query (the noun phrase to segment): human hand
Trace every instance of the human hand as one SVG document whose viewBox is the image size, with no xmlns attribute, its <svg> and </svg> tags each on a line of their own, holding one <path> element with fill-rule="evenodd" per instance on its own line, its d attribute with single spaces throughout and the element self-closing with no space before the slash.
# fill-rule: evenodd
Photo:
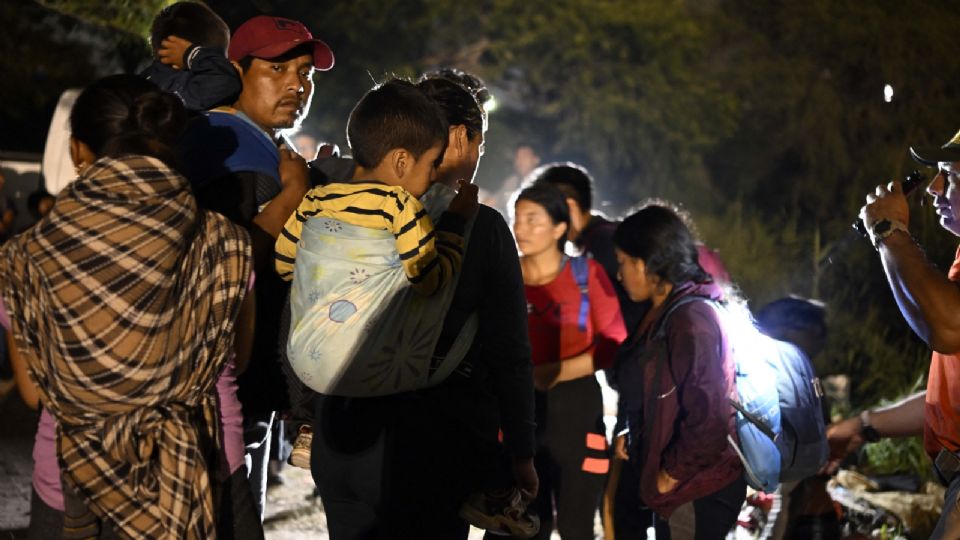
<svg viewBox="0 0 960 540">
<path fill-rule="evenodd" d="M 157 52 L 160 62 L 164 64 L 169 65 L 175 69 L 186 69 L 183 61 L 184 53 L 192 46 L 192 42 L 179 37 L 171 35 L 163 39 Z"/>
<path fill-rule="evenodd" d="M 306 162 L 303 157 L 285 145 L 279 147 L 280 162 L 278 167 L 282 189 L 300 190 L 304 193 L 309 190 L 310 185 L 309 180 L 309 171 Z"/>
<path fill-rule="evenodd" d="M 656 481 L 657 485 L 657 489 L 659 493 L 666 493 L 673 490 L 678 485 L 679 481 L 670 476 L 664 469 L 660 469 L 658 473 Z"/>
<path fill-rule="evenodd" d="M 458 214 L 467 219 L 473 216 L 476 212 L 479 206 L 478 197 L 478 185 L 461 180 L 459 183 L 459 190 L 457 194 L 450 203 L 447 210 L 453 213 Z"/>
<path fill-rule="evenodd" d="M 544 392 L 548 391 L 556 385 L 562 368 L 561 362 L 549 362 L 533 366 L 533 376 L 534 388 L 539 391 Z"/>
<path fill-rule="evenodd" d="M 620 435 L 615 437 L 613 447 L 614 458 L 624 461 L 629 461 L 629 455 L 627 449 L 626 439 L 626 435 Z"/>
<path fill-rule="evenodd" d="M 883 220 L 898 221 L 906 225 L 909 224 L 909 206 L 906 198 L 902 191 L 901 183 L 895 181 L 885 185 L 880 185 L 871 193 L 866 196 L 867 204 L 860 209 L 860 216 L 866 229 L 871 232 L 876 223 Z"/>
<path fill-rule="evenodd" d="M 829 425 L 826 429 L 826 435 L 829 443 L 830 454 L 827 462 L 818 473 L 830 475 L 835 474 L 844 458 L 857 450 L 864 444 L 865 440 L 862 435 L 862 425 L 859 417 L 852 417 Z"/>
<path fill-rule="evenodd" d="M 324 142 L 319 144 L 317 150 L 316 154 L 315 159 L 321 158 L 334 157 L 340 157 L 340 150 L 337 144 Z"/>
<path fill-rule="evenodd" d="M 534 461 L 532 457 L 530 458 L 514 458 L 512 464 L 512 470 L 516 485 L 520 492 L 522 500 L 527 504 L 531 502 L 536 498 L 539 488 L 539 479 L 534 466 Z"/>
</svg>

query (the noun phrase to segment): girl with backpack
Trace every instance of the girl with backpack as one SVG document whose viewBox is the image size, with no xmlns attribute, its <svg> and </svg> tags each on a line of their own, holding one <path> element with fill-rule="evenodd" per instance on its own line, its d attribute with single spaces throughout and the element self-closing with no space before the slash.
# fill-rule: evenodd
<svg viewBox="0 0 960 540">
<path fill-rule="evenodd" d="M 534 506 L 542 519 L 538 538 L 551 538 L 555 502 L 557 530 L 564 540 L 593 539 L 594 517 L 608 468 L 601 389 L 593 373 L 611 365 L 617 349 L 626 335 L 616 294 L 602 267 L 591 259 L 566 257 L 563 250 L 569 225 L 569 211 L 564 195 L 553 185 L 539 185 L 522 190 L 515 199 L 514 226 L 528 306 L 528 325 L 534 368 L 538 446 L 535 462 L 540 481 L 540 490 Z"/>
<path fill-rule="evenodd" d="M 640 501 L 657 513 L 657 537 L 709 539 L 724 538 L 735 522 L 746 492 L 741 462 L 727 439 L 735 436 L 735 417 L 727 399 L 735 397 L 734 366 L 724 325 L 710 302 L 722 299 L 722 290 L 700 266 L 694 236 L 677 213 L 663 206 L 647 206 L 625 219 L 614 234 L 620 280 L 632 301 L 651 301 L 651 309 L 621 349 L 615 367 L 615 377 L 620 394 L 619 423 L 629 430 L 616 440 L 618 453 L 626 453 L 639 478 Z"/>
</svg>

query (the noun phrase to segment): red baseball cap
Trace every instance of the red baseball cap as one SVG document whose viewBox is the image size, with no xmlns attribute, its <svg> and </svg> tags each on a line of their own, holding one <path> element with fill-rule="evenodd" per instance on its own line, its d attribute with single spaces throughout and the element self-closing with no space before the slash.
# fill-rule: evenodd
<svg viewBox="0 0 960 540">
<path fill-rule="evenodd" d="M 300 45 L 307 43 L 313 43 L 313 59 L 315 69 L 322 71 L 330 70 L 334 64 L 334 56 L 329 46 L 319 39 L 315 39 L 305 25 L 297 21 L 284 18 L 261 15 L 251 18 L 238 27 L 231 38 L 228 53 L 229 60 L 236 61 L 249 56 L 265 59 L 275 58 Z"/>
</svg>

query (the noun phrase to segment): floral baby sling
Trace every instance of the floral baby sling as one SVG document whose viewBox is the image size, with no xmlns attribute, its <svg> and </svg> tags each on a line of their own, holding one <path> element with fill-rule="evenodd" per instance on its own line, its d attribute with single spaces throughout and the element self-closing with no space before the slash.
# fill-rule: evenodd
<svg viewBox="0 0 960 540">
<path fill-rule="evenodd" d="M 394 237 L 389 231 L 357 226 L 330 218 L 311 218 L 305 222 L 297 252 L 291 296 L 291 328 L 287 348 L 291 366 L 302 382 L 315 391 L 330 395 L 357 397 L 378 396 L 425 388 L 442 382 L 461 362 L 476 335 L 478 324 L 476 313 L 469 316 L 446 355 L 435 358 L 434 353 L 460 274 L 429 298 L 420 296 L 410 287 L 399 258 Z M 437 184 L 421 199 L 434 222 L 443 213 L 455 193 L 451 188 Z M 474 220 L 470 218 L 465 226 L 464 243 L 466 247 Z"/>
</svg>

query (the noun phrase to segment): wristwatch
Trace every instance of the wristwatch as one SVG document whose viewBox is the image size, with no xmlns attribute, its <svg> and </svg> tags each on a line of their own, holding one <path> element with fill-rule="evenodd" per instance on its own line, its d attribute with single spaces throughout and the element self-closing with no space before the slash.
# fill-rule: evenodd
<svg viewBox="0 0 960 540">
<path fill-rule="evenodd" d="M 874 224 L 871 230 L 871 235 L 875 248 L 879 249 L 881 241 L 893 234 L 896 231 L 902 231 L 909 234 L 906 224 L 898 220 L 882 219 Z"/>
<path fill-rule="evenodd" d="M 881 438 L 879 433 L 870 423 L 870 410 L 865 410 L 860 413 L 861 433 L 862 437 L 869 443 L 873 443 L 878 442 Z"/>
</svg>

